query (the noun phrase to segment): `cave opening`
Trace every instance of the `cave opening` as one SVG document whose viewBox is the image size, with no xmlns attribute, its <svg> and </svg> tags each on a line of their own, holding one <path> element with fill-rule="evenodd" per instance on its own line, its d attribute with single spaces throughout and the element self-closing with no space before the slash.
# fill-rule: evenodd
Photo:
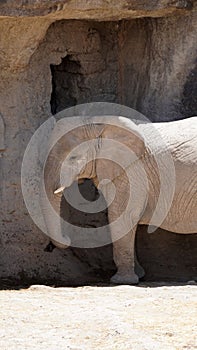
<svg viewBox="0 0 197 350">
<path fill-rule="evenodd" d="M 116 24 L 112 22 L 82 22 L 80 21 L 71 27 L 71 35 L 75 41 L 74 43 L 68 40 L 68 54 L 62 58 L 62 62 L 58 65 L 51 65 L 52 83 L 51 106 L 52 115 L 68 107 L 83 103 L 99 101 L 106 102 L 120 102 L 120 95 L 118 83 L 119 75 L 118 34 Z"/>
<path fill-rule="evenodd" d="M 69 55 L 62 59 L 61 65 L 51 65 L 52 83 L 52 88 L 53 86 L 51 97 L 51 111 L 53 115 L 64 109 L 72 106 L 76 105 L 78 100 L 80 97 L 80 88 L 83 84 L 83 76 L 80 72 L 81 66 L 79 61 L 74 60 L 71 55 Z"/>
</svg>

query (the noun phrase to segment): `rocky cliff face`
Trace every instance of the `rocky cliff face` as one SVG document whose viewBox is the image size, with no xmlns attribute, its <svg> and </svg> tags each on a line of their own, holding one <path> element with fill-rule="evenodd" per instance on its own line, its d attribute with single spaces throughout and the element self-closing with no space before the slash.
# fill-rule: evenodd
<svg viewBox="0 0 197 350">
<path fill-rule="evenodd" d="M 84 0 L 80 1 L 70 0 L 36 0 L 2 0 L 0 6 L 0 15 L 5 16 L 15 16 L 20 17 L 27 16 L 31 17 L 38 16 L 46 16 L 58 19 L 64 18 L 69 19 L 83 18 L 86 19 L 119 20 L 125 18 L 147 17 L 152 16 L 157 17 L 181 12 L 194 9 L 193 8 L 195 0 L 149 0 L 151 1 L 143 0 L 120 0 L 122 1 L 114 0 L 110 1 L 100 0 Z"/>
<path fill-rule="evenodd" d="M 38 127 L 52 114 L 66 107 L 84 102 L 99 101 L 117 102 L 134 108 L 143 113 L 153 121 L 172 120 L 197 114 L 195 81 L 196 69 L 196 1 L 56 1 L 16 1 L 9 0 L 0 2 L 0 61 L 1 75 L 0 84 L 1 88 L 0 105 L 0 138 L 1 218 L 1 262 L 0 273 L 1 277 L 34 278 L 42 280 L 53 279 L 60 279 L 68 283 L 75 283 L 80 278 L 86 280 L 89 272 L 88 267 L 80 262 L 70 249 L 64 252 L 56 250 L 51 254 L 43 251 L 48 241 L 32 222 L 25 207 L 21 191 L 20 176 L 22 157 L 30 138 Z M 177 237 L 160 231 L 149 239 L 144 229 L 138 232 L 139 254 L 147 269 L 149 278 L 168 277 L 191 278 L 196 273 L 195 260 L 196 254 L 193 237 Z M 98 255 L 85 251 L 74 251 L 78 256 L 92 266 L 106 268 L 106 263 L 113 269 L 111 246 L 98 250 Z M 187 262 L 183 256 L 190 256 Z M 178 262 L 173 262 L 176 255 Z M 163 259 L 157 249 L 162 252 Z M 155 269 L 154 258 L 157 262 Z"/>
</svg>

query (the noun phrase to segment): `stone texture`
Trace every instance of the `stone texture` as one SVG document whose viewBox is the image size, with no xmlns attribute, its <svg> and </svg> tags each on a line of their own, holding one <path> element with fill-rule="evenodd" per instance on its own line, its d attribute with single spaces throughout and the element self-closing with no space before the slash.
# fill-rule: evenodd
<svg viewBox="0 0 197 350">
<path fill-rule="evenodd" d="M 0 152 L 4 151 L 5 149 L 5 128 L 4 121 L 1 115 L 0 116 Z"/>
<path fill-rule="evenodd" d="M 167 121 L 197 114 L 196 103 L 195 75 L 196 53 L 196 15 L 188 17 L 175 17 L 152 19 L 137 19 L 129 21 L 115 22 L 78 22 L 78 26 L 71 22 L 60 21 L 55 25 L 56 29 L 53 33 L 49 30 L 49 37 L 56 38 L 65 43 L 68 48 L 68 55 L 59 66 L 53 66 L 52 71 L 54 87 L 52 98 L 53 113 L 77 103 L 82 103 L 90 101 L 104 101 L 120 103 L 134 108 L 143 113 L 153 121 Z M 182 111 L 187 103 L 187 114 Z M 63 32 L 68 34 L 63 36 Z"/>
<path fill-rule="evenodd" d="M 68 1 L 0 1 L 0 56 L 1 80 L 0 111 L 5 127 L 3 132 L 0 128 L 1 140 L 6 148 L 1 152 L 0 165 L 1 200 L 0 207 L 1 222 L 0 261 L 0 276 L 18 279 L 32 279 L 42 281 L 49 279 L 66 284 L 107 279 L 115 268 L 113 264 L 111 247 L 90 251 L 69 250 L 65 251 L 55 250 L 51 253 L 43 252 L 48 240 L 34 225 L 25 207 L 21 191 L 20 177 L 22 157 L 30 138 L 38 127 L 54 112 L 76 103 L 99 100 L 122 103 L 139 110 L 153 121 L 172 120 L 196 114 L 195 76 L 196 72 L 196 22 L 195 1 L 115 1 L 110 2 L 98 1 Z M 139 232 L 138 249 L 140 258 L 148 272 L 147 278 L 191 279 L 196 277 L 196 236 L 189 237 L 175 236 L 160 230 L 149 239 L 143 227 Z M 107 218 L 105 214 L 97 221 L 103 221 Z M 145 16 L 149 18 L 134 18 Z M 176 257 L 175 261 L 172 251 Z"/>
<path fill-rule="evenodd" d="M 179 13 L 185 11 L 189 11 L 194 7 L 195 0 L 176 0 L 178 1 L 170 0 L 124 0 L 120 1 L 116 0 L 109 1 L 101 0 L 59 0 L 37 0 L 39 1 L 31 0 L 2 0 L 0 4 L 0 16 L 54 16 L 61 18 L 65 18 L 69 19 L 78 18 L 109 19 L 113 19 L 114 20 L 131 17 L 133 18 L 147 16 L 161 16 L 173 13 Z"/>
</svg>

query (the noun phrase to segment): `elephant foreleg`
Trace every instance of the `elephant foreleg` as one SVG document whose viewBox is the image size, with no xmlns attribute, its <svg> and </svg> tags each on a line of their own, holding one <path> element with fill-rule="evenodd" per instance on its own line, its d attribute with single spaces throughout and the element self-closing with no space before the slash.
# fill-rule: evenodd
<svg viewBox="0 0 197 350">
<path fill-rule="evenodd" d="M 139 281 L 138 275 L 135 272 L 135 250 L 134 246 L 135 246 L 134 242 L 135 240 L 136 228 L 132 230 L 123 237 L 117 241 L 113 242 L 113 256 L 115 264 L 116 264 L 117 270 L 116 275 L 112 276 L 111 281 L 112 283 L 121 284 L 137 284 Z M 112 234 L 112 240 L 113 238 L 113 232 Z"/>
<path fill-rule="evenodd" d="M 145 273 L 137 262 L 135 273 L 135 262 L 136 258 L 135 251 L 135 238 L 137 226 L 140 217 L 143 210 L 146 199 L 146 193 L 142 175 L 140 178 L 140 172 L 134 169 L 128 174 L 132 179 L 132 185 L 129 183 L 127 174 L 123 174 L 123 175 L 106 184 L 102 190 L 108 206 L 108 216 L 110 227 L 113 246 L 113 256 L 117 269 L 117 273 L 111 278 L 111 282 L 119 284 L 138 284 L 139 278 Z M 114 188 L 116 189 L 114 199 L 112 195 Z M 140 185 L 139 184 L 139 179 L 141 180 Z"/>
</svg>

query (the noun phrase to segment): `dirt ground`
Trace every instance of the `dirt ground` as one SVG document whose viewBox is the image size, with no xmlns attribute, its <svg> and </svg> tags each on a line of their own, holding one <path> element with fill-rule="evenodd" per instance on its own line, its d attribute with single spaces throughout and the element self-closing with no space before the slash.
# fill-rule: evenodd
<svg viewBox="0 0 197 350">
<path fill-rule="evenodd" d="M 13 290 L 0 290 L 1 311 L 0 326 L 0 346 L 2 350 L 29 349 L 68 349 L 76 350 L 87 349 L 130 350 L 134 349 L 141 350 L 166 350 L 197 349 L 197 284 L 192 283 L 183 285 L 141 284 L 137 286 L 89 286 L 73 288 L 62 287 L 56 288 L 39 285 L 34 285 L 27 289 Z"/>
</svg>

